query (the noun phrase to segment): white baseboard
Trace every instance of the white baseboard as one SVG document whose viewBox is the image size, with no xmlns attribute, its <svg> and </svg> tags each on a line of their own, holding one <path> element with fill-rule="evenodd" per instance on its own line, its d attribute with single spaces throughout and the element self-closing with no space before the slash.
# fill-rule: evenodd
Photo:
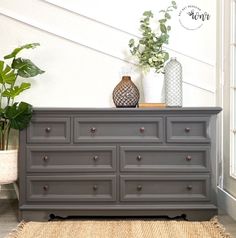
<svg viewBox="0 0 236 238">
<path fill-rule="evenodd" d="M 218 206 L 223 210 L 230 216 L 235 220 L 236 220 L 236 198 L 234 197 L 226 191 L 219 187 L 217 187 L 218 189 L 217 197 L 218 201 Z"/>
</svg>

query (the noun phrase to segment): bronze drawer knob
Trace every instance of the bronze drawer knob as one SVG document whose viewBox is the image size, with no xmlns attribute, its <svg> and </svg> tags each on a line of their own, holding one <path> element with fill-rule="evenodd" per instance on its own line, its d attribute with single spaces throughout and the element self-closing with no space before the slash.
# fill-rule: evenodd
<svg viewBox="0 0 236 238">
<path fill-rule="evenodd" d="M 185 130 L 185 132 L 190 132 L 190 128 L 188 127 L 186 127 Z"/>
<path fill-rule="evenodd" d="M 97 161 L 99 158 L 96 154 L 93 158 L 94 161 Z"/>
<path fill-rule="evenodd" d="M 98 190 L 98 185 L 93 185 L 93 190 L 96 191 Z"/>
<path fill-rule="evenodd" d="M 139 160 L 140 162 L 142 158 L 139 154 L 137 157 L 138 162 Z"/>
<path fill-rule="evenodd" d="M 43 158 L 44 163 L 45 162 L 48 161 L 49 158 L 46 154 Z"/>
<path fill-rule="evenodd" d="M 188 185 L 187 188 L 189 191 L 192 190 L 192 185 Z"/>
<path fill-rule="evenodd" d="M 91 133 L 95 133 L 97 129 L 94 127 L 93 127 L 90 129 Z"/>
<path fill-rule="evenodd" d="M 48 191 L 49 187 L 48 185 L 44 185 L 43 188 L 44 191 Z"/>
<path fill-rule="evenodd" d="M 141 133 L 144 133 L 145 132 L 145 128 L 143 127 L 141 127 L 140 130 Z"/>
<path fill-rule="evenodd" d="M 46 127 L 48 128 L 45 128 L 45 130 L 47 133 L 51 132 L 51 128 L 50 127 Z"/>
<path fill-rule="evenodd" d="M 138 191 L 141 191 L 142 189 L 142 185 L 138 185 L 137 188 Z"/>
<path fill-rule="evenodd" d="M 187 157 L 186 155 L 186 160 L 189 161 L 193 160 L 192 159 L 192 158 L 189 154 Z"/>
</svg>

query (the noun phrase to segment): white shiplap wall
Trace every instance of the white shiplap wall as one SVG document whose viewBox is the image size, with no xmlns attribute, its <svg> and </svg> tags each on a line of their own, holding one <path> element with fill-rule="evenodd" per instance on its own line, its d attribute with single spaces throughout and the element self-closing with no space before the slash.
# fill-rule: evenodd
<svg viewBox="0 0 236 238">
<path fill-rule="evenodd" d="M 152 0 L 133 1 L 121 0 L 117 1 L 103 0 L 20 0 L 0 0 L 0 56 L 7 54 L 13 48 L 29 42 L 41 42 L 41 47 L 26 53 L 36 64 L 47 72 L 31 81 L 33 87 L 20 98 L 28 101 L 38 107 L 108 107 L 113 106 L 111 94 L 114 87 L 119 81 L 123 72 L 133 67 L 129 54 L 128 42 L 130 38 L 138 36 L 139 20 L 144 10 L 152 10 L 157 13 L 161 9 L 166 7 L 170 1 Z M 179 8 L 175 13 L 171 22 L 172 28 L 170 43 L 168 47 L 171 56 L 176 56 L 183 65 L 184 95 L 184 106 L 211 106 L 215 104 L 215 56 L 216 2 L 211 0 L 181 0 L 177 1 Z M 204 23 L 200 29 L 193 31 L 189 31 L 180 26 L 178 19 L 179 10 L 188 5 L 195 5 L 210 13 L 211 17 L 210 21 Z M 139 76 L 131 71 L 132 78 L 142 92 Z"/>
<path fill-rule="evenodd" d="M 120 80 L 123 73 L 133 67 L 129 54 L 128 43 L 129 39 L 138 36 L 139 20 L 144 10 L 151 10 L 156 13 L 167 6 L 170 1 L 152 0 L 142 0 L 138 1 L 124 0 L 114 1 L 105 0 L 0 0 L 0 59 L 14 48 L 26 43 L 38 42 L 42 45 L 38 48 L 23 54 L 28 56 L 40 67 L 47 72 L 31 81 L 33 86 L 20 98 L 38 107 L 109 107 L 114 106 L 112 100 L 112 90 Z M 178 9 L 173 16 L 171 24 L 172 28 L 170 40 L 168 47 L 171 56 L 176 56 L 183 66 L 184 96 L 184 106 L 215 106 L 215 96 L 216 26 L 216 0 L 177 0 Z M 180 26 L 178 16 L 179 10 L 188 5 L 196 5 L 211 15 L 210 21 L 204 23 L 202 27 L 195 31 L 189 31 Z M 7 185 L 0 190 L 0 198 L 4 198 L 14 196 L 14 191 Z M 133 80 L 142 92 L 140 85 L 140 76 L 132 70 L 130 70 Z"/>
<path fill-rule="evenodd" d="M 124 71 L 130 71 L 133 80 L 142 92 L 140 85 L 140 76 L 132 70 L 133 65 L 129 55 L 128 42 L 130 38 L 139 36 L 139 20 L 144 10 L 151 10 L 156 13 L 168 5 L 168 1 L 154 0 L 142 0 L 138 1 L 122 0 L 117 1 L 103 0 L 6 0 L 0 0 L 0 59 L 14 48 L 26 43 L 38 42 L 42 45 L 38 48 L 23 54 L 28 56 L 40 67 L 47 72 L 31 81 L 33 86 L 21 98 L 38 107 L 109 107 L 114 106 L 111 98 L 113 88 L 119 82 Z M 176 56 L 183 66 L 184 96 L 184 106 L 215 106 L 215 99 L 216 23 L 216 2 L 211 0 L 176 0 L 179 7 L 174 15 L 171 23 L 172 29 L 170 40 L 168 47 L 171 56 Z M 212 15 L 210 21 L 204 23 L 200 29 L 195 31 L 189 31 L 180 26 L 178 19 L 179 10 L 188 5 L 196 5 Z M 0 189 L 0 198 L 15 196 L 10 186 Z"/>
</svg>

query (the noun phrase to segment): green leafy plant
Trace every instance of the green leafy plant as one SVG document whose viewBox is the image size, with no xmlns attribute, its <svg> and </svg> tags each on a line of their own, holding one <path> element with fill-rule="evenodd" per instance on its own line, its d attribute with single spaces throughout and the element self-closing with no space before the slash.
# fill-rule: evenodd
<svg viewBox="0 0 236 238">
<path fill-rule="evenodd" d="M 148 71 L 153 67 L 157 73 L 164 73 L 164 66 L 165 62 L 169 59 L 169 54 L 163 48 L 163 44 L 168 44 L 169 36 L 169 31 L 171 30 L 171 26 L 167 23 L 171 18 L 170 12 L 177 8 L 176 2 L 172 1 L 170 6 L 168 6 L 166 10 L 161 10 L 159 13 L 163 15 L 153 27 L 150 21 L 154 20 L 154 14 L 150 11 L 146 11 L 143 13 L 143 17 L 140 21 L 140 30 L 142 35 L 138 42 L 133 39 L 129 40 L 129 45 L 131 54 L 137 58 L 139 64 L 142 68 L 143 71 Z"/>
<path fill-rule="evenodd" d="M 30 43 L 32 44 L 27 44 L 15 49 L 9 54 L 4 57 L 4 60 L 0 60 L 0 150 L 7 150 L 9 143 L 9 135 L 11 129 L 21 130 L 25 128 L 31 120 L 32 114 L 32 105 L 25 102 L 15 102 L 15 98 L 23 92 L 31 87 L 31 84 L 28 82 L 18 82 L 19 76 L 23 78 L 27 78 L 36 76 L 36 75 L 44 73 L 44 71 L 40 69 L 31 61 L 17 56 L 22 50 L 27 49 L 33 49 L 39 45 L 39 43 Z M 10 64 L 7 64 L 7 61 L 10 61 Z"/>
</svg>

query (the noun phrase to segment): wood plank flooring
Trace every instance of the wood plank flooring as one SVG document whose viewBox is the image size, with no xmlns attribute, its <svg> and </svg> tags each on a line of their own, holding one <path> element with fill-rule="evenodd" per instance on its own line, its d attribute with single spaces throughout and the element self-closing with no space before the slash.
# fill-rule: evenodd
<svg viewBox="0 0 236 238">
<path fill-rule="evenodd" d="M 18 205 L 16 200 L 11 200 L 4 199 L 0 200 L 0 238 L 3 238 L 16 227 L 19 222 L 18 223 L 17 216 L 17 207 Z M 231 234 L 232 238 L 236 238 L 236 222 L 232 218 L 220 211 L 220 213 L 218 216 L 219 221 L 225 226 L 227 232 Z"/>
</svg>

